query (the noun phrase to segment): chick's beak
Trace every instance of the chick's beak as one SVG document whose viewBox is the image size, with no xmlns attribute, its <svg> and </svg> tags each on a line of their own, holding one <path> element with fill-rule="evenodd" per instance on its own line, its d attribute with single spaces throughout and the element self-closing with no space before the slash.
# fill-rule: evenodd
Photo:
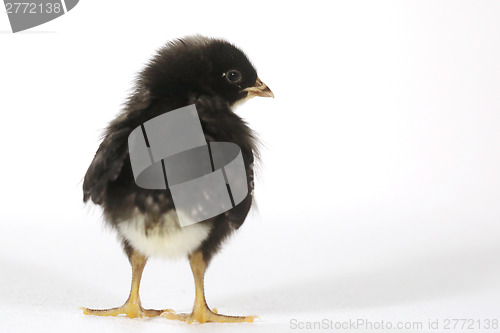
<svg viewBox="0 0 500 333">
<path fill-rule="evenodd" d="M 257 78 L 255 85 L 251 87 L 249 87 L 243 90 L 248 92 L 248 97 L 258 96 L 263 97 L 270 97 L 274 98 L 274 94 L 273 93 L 267 85 L 260 80 L 260 78 Z"/>
</svg>

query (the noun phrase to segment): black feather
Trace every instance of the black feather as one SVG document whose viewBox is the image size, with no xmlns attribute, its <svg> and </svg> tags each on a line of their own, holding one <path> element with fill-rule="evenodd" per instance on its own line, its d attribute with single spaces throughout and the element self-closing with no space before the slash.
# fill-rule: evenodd
<svg viewBox="0 0 500 333">
<path fill-rule="evenodd" d="M 160 216 L 175 207 L 169 190 L 149 190 L 138 187 L 134 182 L 128 151 L 128 137 L 131 131 L 146 121 L 166 112 L 191 104 L 196 105 L 204 133 L 207 141 L 230 142 L 236 143 L 241 149 L 247 174 L 250 193 L 244 201 L 229 211 L 204 222 L 213 225 L 209 236 L 201 246 L 206 262 L 218 250 L 222 241 L 234 230 L 240 227 L 246 218 L 252 202 L 254 156 L 258 156 L 255 137 L 245 122 L 231 110 L 231 105 L 247 96 L 243 89 L 255 85 L 257 73 L 244 53 L 226 41 L 196 36 L 172 42 L 161 48 L 138 77 L 135 89 L 121 114 L 109 124 L 105 131 L 103 140 L 85 176 L 83 187 L 84 201 L 92 200 L 95 204 L 102 205 L 106 221 L 115 227 L 119 223 L 125 223 L 138 211 L 145 215 L 147 224 L 152 227 L 161 222 Z M 236 85 L 228 84 L 221 74 L 234 68 L 242 73 L 242 80 Z M 130 245 L 124 241 L 124 249 L 130 253 Z"/>
</svg>

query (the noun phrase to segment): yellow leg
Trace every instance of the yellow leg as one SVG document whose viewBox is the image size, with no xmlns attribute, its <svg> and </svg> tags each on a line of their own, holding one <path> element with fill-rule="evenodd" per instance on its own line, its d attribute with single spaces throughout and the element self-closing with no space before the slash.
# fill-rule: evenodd
<svg viewBox="0 0 500 333">
<path fill-rule="evenodd" d="M 147 261 L 147 258 L 134 250 L 130 259 L 132 267 L 132 281 L 130 294 L 125 304 L 120 307 L 100 310 L 101 309 L 94 309 L 82 308 L 84 315 L 109 316 L 125 315 L 131 318 L 140 317 L 153 317 L 161 315 L 164 312 L 168 312 L 173 311 L 168 309 L 164 310 L 160 310 L 146 309 L 142 308 L 139 293 L 139 287 L 143 271 Z"/>
<path fill-rule="evenodd" d="M 197 252 L 192 254 L 189 259 L 195 282 L 195 303 L 191 314 L 177 314 L 174 312 L 166 312 L 161 315 L 168 319 L 173 319 L 185 321 L 188 323 L 193 323 L 196 319 L 199 323 L 212 322 L 237 323 L 240 322 L 253 322 L 256 316 L 230 316 L 218 314 L 216 310 L 210 310 L 206 303 L 204 292 L 204 277 L 206 269 L 206 263 L 201 252 Z"/>
</svg>

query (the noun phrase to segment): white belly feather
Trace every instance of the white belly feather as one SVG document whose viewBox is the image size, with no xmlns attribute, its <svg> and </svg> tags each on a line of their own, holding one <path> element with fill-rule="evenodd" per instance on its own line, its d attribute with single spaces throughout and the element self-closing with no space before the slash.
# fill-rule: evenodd
<svg viewBox="0 0 500 333">
<path fill-rule="evenodd" d="M 137 214 L 133 220 L 123 222 L 118 224 L 118 231 L 129 243 L 132 247 L 148 257 L 162 257 L 172 259 L 185 257 L 191 253 L 208 237 L 211 227 L 210 225 L 199 223 L 192 224 L 184 227 L 179 226 L 177 215 L 173 210 L 163 216 L 164 223 L 153 228 L 148 229 L 146 234 L 145 225 L 145 217 L 141 214 Z"/>
</svg>

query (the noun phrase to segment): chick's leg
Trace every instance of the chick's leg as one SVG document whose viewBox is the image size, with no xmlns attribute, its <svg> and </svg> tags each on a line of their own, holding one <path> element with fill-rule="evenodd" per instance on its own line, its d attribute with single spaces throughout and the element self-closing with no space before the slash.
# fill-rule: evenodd
<svg viewBox="0 0 500 333">
<path fill-rule="evenodd" d="M 171 310 L 160 310 L 146 309 L 142 308 L 139 293 L 139 287 L 143 271 L 147 261 L 146 257 L 134 250 L 130 256 L 130 260 L 132 268 L 132 281 L 130 294 L 125 304 L 119 307 L 108 309 L 94 309 L 82 308 L 85 315 L 108 316 L 126 315 L 131 318 L 140 317 L 153 317 L 161 315 L 164 312 L 173 311 Z"/>
<path fill-rule="evenodd" d="M 206 302 L 204 292 L 204 277 L 207 265 L 204 260 L 202 252 L 196 252 L 191 255 L 189 259 L 195 282 L 195 303 L 191 314 L 177 314 L 173 312 L 166 312 L 161 315 L 169 319 L 173 319 L 185 321 L 192 324 L 196 319 L 199 323 L 212 322 L 236 323 L 238 322 L 253 322 L 256 316 L 230 316 L 218 314 L 215 309 L 210 310 Z"/>
</svg>

